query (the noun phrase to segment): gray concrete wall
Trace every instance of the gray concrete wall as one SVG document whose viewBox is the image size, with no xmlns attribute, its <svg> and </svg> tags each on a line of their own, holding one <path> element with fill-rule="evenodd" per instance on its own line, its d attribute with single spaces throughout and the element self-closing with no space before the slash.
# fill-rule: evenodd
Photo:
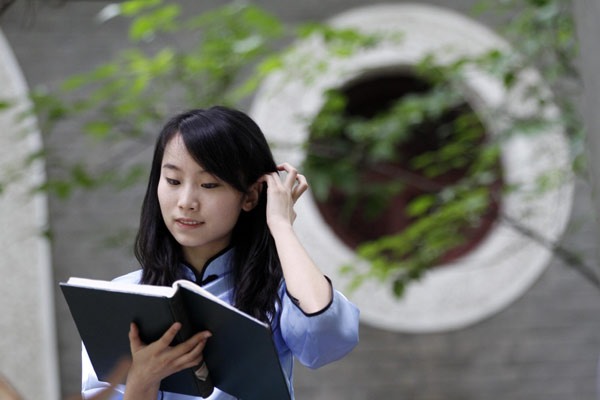
<svg viewBox="0 0 600 400">
<path fill-rule="evenodd" d="M 596 23 L 600 17 L 600 3 L 592 0 L 581 0 L 574 3 L 575 14 L 577 21 L 577 29 L 580 45 L 580 53 L 581 77 L 584 89 L 580 107 L 584 122 L 586 126 L 590 175 L 593 188 L 593 197 L 596 216 L 596 221 L 600 224 L 600 115 L 597 111 L 600 100 L 600 79 L 597 74 L 600 69 L 600 46 L 597 41 L 600 36 L 600 26 Z M 597 238 L 595 243 L 600 244 Z"/>
<path fill-rule="evenodd" d="M 519 300 L 504 311 L 475 326 L 455 332 L 424 335 L 407 335 L 361 326 L 361 344 L 343 360 L 313 372 L 298 365 L 295 377 L 297 399 L 368 399 L 372 398 L 484 400 L 489 399 L 591 399 L 595 397 L 596 366 L 600 347 L 600 299 L 597 292 L 577 274 L 555 259 L 539 281 Z M 61 381 L 63 393 L 76 393 L 80 387 L 79 338 L 56 283 L 73 276 L 108 279 L 136 268 L 131 249 L 132 236 L 125 235 L 120 246 L 106 248 L 106 237 L 135 228 L 144 189 L 139 186 L 122 192 L 103 190 L 77 193 L 67 201 L 50 198 L 50 215 L 53 233 L 52 243 Z M 85 71 L 115 55 L 124 45 L 126 24 L 116 19 L 103 26 L 94 25 L 93 17 L 107 2 L 69 2 L 60 7 L 39 6 L 34 18 L 26 17 L 25 2 L 20 2 L 3 17 L 0 24 L 12 47 L 30 86 L 53 85 L 71 74 Z M 288 22 L 325 19 L 355 6 L 371 4 L 376 2 L 354 0 L 298 1 L 257 1 Z M 564 244 L 575 249 L 590 263 L 596 264 L 589 187 L 579 182 L 570 228 L 564 238 Z M 107 149 L 108 153 L 89 153 L 91 146 L 78 132 L 69 131 L 67 123 L 61 133 L 45 139 L 51 161 L 63 156 L 68 159 L 89 158 L 92 163 L 100 163 L 119 149 Z M 428 2 L 466 12 L 474 2 L 465 0 L 443 1 Z M 143 144 L 130 149 L 140 161 L 149 160 L 151 144 Z M 208 9 L 222 2 L 213 0 L 187 3 L 193 9 Z"/>
</svg>

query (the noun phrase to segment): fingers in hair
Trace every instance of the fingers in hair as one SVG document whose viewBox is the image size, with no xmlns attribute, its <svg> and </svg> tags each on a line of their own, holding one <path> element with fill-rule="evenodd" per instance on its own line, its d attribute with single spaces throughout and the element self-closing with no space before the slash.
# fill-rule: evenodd
<svg viewBox="0 0 600 400">
<path fill-rule="evenodd" d="M 298 184 L 293 188 L 292 195 L 293 201 L 296 202 L 301 195 L 308 189 L 308 184 L 306 179 L 304 175 L 298 173 L 297 178 Z"/>
<path fill-rule="evenodd" d="M 292 188 L 296 182 L 298 174 L 298 170 L 294 167 L 288 163 L 287 162 L 278 166 L 278 169 L 286 171 L 287 174 L 285 180 L 285 184 L 288 188 Z"/>
</svg>

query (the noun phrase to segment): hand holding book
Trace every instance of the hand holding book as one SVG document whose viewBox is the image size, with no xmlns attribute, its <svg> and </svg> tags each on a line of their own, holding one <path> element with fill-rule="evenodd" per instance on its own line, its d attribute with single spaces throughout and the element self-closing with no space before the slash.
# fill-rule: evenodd
<svg viewBox="0 0 600 400">
<path fill-rule="evenodd" d="M 118 360 L 125 356 L 132 356 L 133 362 L 125 387 L 125 399 L 156 398 L 156 390 L 206 397 L 213 391 L 213 386 L 230 395 L 247 399 L 273 400 L 290 399 L 289 392 L 272 338 L 270 326 L 244 313 L 189 281 L 177 281 L 170 287 L 144 285 L 71 278 L 68 283 L 60 284 L 98 379 L 105 381 Z M 151 395 L 148 388 L 155 392 Z"/>
<path fill-rule="evenodd" d="M 179 371 L 197 366 L 204 362 L 202 353 L 208 339 L 212 334 L 208 331 L 203 331 L 196 334 L 184 342 L 172 347 L 171 343 L 181 328 L 181 323 L 176 322 L 156 341 L 147 345 L 139 338 L 139 329 L 135 323 L 131 323 L 129 336 L 132 358 L 132 365 L 127 378 L 125 399 L 144 398 L 155 398 L 158 392 L 161 380 Z M 206 397 L 214 390 L 211 382 L 205 380 L 206 391 L 201 396 Z"/>
</svg>

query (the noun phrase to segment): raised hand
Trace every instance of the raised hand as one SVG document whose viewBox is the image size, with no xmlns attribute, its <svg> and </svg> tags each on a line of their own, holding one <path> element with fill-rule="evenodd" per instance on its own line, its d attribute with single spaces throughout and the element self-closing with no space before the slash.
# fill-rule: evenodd
<svg viewBox="0 0 600 400">
<path fill-rule="evenodd" d="M 296 214 L 293 208 L 295 203 L 302 194 L 307 190 L 308 186 L 306 179 L 303 175 L 298 173 L 297 169 L 286 162 L 278 166 L 278 171 L 286 171 L 287 175 L 283 181 L 276 172 L 270 173 L 259 178 L 258 182 L 266 182 L 267 186 L 267 223 L 272 231 L 278 224 L 293 224 Z"/>
<path fill-rule="evenodd" d="M 295 218 L 294 205 L 300 196 L 307 190 L 308 186 L 306 179 L 290 164 L 285 163 L 278 166 L 278 171 L 286 171 L 287 175 L 284 179 L 280 178 L 277 172 L 266 174 L 257 181 L 267 183 L 267 223 L 274 239 L 288 291 L 298 300 L 300 308 L 306 313 L 320 312 L 331 300 L 332 293 L 331 286 L 306 252 L 293 230 L 292 225 Z"/>
<path fill-rule="evenodd" d="M 136 325 L 132 322 L 129 333 L 130 346 L 132 355 L 132 363 L 127 378 L 125 399 L 155 398 L 162 379 L 178 371 L 196 366 L 202 361 L 202 353 L 207 340 L 212 334 L 207 331 L 199 332 L 186 341 L 175 346 L 169 346 L 181 328 L 181 324 L 176 322 L 156 341 L 150 344 L 143 343 L 139 336 L 139 331 Z"/>
</svg>

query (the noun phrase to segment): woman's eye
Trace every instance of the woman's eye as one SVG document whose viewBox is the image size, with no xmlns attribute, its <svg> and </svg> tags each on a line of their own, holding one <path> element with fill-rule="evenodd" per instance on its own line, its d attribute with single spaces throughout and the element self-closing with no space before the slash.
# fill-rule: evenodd
<svg viewBox="0 0 600 400">
<path fill-rule="evenodd" d="M 212 189 L 217 187 L 219 185 L 216 183 L 206 183 L 201 185 L 203 188 Z"/>
<path fill-rule="evenodd" d="M 179 181 L 174 179 L 166 178 L 167 183 L 171 185 L 179 185 L 180 183 Z"/>
</svg>

